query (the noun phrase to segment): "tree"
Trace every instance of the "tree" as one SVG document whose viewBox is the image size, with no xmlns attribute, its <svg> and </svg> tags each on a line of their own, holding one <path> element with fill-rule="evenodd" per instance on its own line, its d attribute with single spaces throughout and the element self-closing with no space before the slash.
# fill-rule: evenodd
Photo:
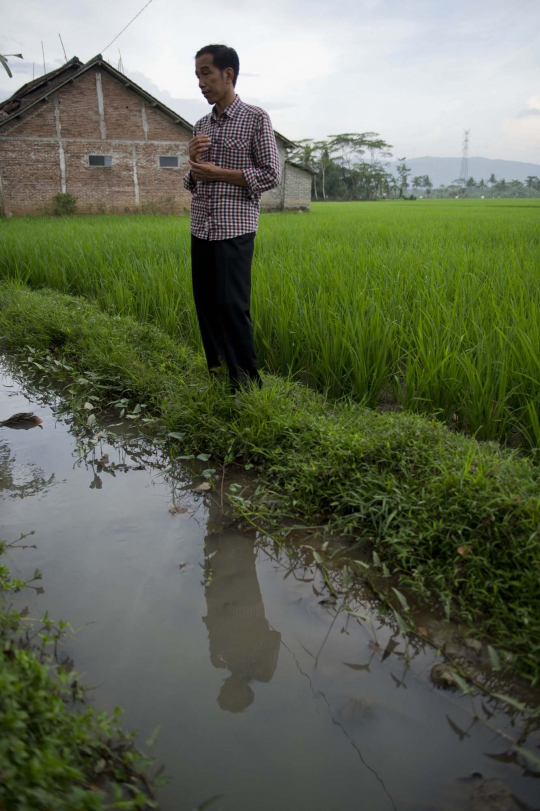
<svg viewBox="0 0 540 811">
<path fill-rule="evenodd" d="M 425 188 L 427 196 L 429 197 L 431 193 L 432 187 L 433 189 L 433 184 L 429 176 L 427 174 L 423 176 L 423 187 Z"/>
<path fill-rule="evenodd" d="M 476 183 L 473 177 L 469 177 L 466 184 L 467 188 L 475 188 L 477 184 Z"/>
<path fill-rule="evenodd" d="M 3 66 L 9 77 L 12 78 L 12 74 L 10 69 L 8 65 L 8 58 L 9 56 L 18 58 L 23 59 L 23 54 L 10 54 L 4 55 L 0 54 L 0 62 Z"/>
<path fill-rule="evenodd" d="M 405 192 L 408 187 L 408 178 L 411 171 L 410 167 L 406 166 L 406 157 L 398 158 L 398 163 L 396 167 L 396 170 L 400 179 L 400 192 L 399 196 L 403 197 Z"/>
<path fill-rule="evenodd" d="M 423 187 L 423 180 L 424 180 L 423 176 L 416 176 L 411 180 L 413 192 Z"/>
<path fill-rule="evenodd" d="M 495 174 L 492 173 L 490 176 L 489 180 L 487 181 L 490 186 L 492 186 L 497 182 Z"/>
<path fill-rule="evenodd" d="M 526 178 L 526 182 L 525 184 L 527 188 L 536 190 L 540 190 L 540 179 L 536 176 L 529 176 Z"/>
<path fill-rule="evenodd" d="M 323 200 L 326 200 L 326 189 L 325 185 L 326 177 L 326 172 L 332 161 L 331 155 L 335 150 L 331 143 L 324 140 L 322 141 L 315 142 L 314 146 L 314 150 L 317 156 L 316 166 L 321 176 L 321 188 Z"/>
</svg>

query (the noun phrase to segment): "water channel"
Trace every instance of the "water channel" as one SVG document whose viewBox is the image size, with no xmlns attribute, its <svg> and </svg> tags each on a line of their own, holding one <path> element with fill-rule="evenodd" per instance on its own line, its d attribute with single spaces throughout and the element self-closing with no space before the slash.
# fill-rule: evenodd
<svg viewBox="0 0 540 811">
<path fill-rule="evenodd" d="M 10 550 L 7 563 L 15 574 L 27 577 L 37 566 L 43 574 L 39 592 L 21 595 L 32 615 L 67 619 L 78 632 L 65 648 L 89 686 L 94 706 L 108 710 L 123 706 L 125 728 L 138 730 L 143 740 L 158 724 L 162 726 L 153 751 L 172 781 L 158 794 L 163 811 L 191 811 L 210 797 L 222 795 L 210 808 L 223 811 L 529 811 L 540 807 L 540 777 L 513 754 L 507 740 L 493 731 L 501 728 L 517 738 L 517 724 L 492 700 L 434 687 L 429 677 L 435 654 L 430 647 L 412 646 L 374 613 L 371 627 L 321 599 L 318 571 L 295 568 L 262 534 L 244 531 L 223 516 L 218 495 L 196 492 L 193 486 L 201 481 L 186 470 L 164 475 L 161 449 L 152 448 L 131 429 L 131 439 L 119 429 L 119 442 L 98 445 L 93 456 L 82 457 L 68 418 L 58 416 L 47 402 L 31 394 L 5 370 L 0 380 L 0 419 L 30 409 L 43 418 L 43 429 L 17 430 L 0 426 L 0 538 L 11 541 L 33 530 L 36 549 Z M 538 736 L 526 744 L 538 753 Z"/>
</svg>

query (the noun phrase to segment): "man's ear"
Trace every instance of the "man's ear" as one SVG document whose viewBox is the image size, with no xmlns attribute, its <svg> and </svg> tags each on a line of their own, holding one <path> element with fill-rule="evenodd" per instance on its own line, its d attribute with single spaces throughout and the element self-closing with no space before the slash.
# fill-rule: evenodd
<svg viewBox="0 0 540 811">
<path fill-rule="evenodd" d="M 234 80 L 234 69 L 230 67 L 226 68 L 224 72 L 227 80 L 227 82 L 232 84 Z"/>
</svg>

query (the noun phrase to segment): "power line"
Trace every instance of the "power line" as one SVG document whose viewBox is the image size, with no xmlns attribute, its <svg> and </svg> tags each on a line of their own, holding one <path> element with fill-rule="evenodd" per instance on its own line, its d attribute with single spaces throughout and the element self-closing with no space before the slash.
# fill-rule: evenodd
<svg viewBox="0 0 540 811">
<path fill-rule="evenodd" d="M 154 0 L 148 0 L 148 1 L 135 16 L 105 48 L 101 50 L 102 55 L 106 49 L 107 50 L 135 20 L 151 3 Z"/>
</svg>

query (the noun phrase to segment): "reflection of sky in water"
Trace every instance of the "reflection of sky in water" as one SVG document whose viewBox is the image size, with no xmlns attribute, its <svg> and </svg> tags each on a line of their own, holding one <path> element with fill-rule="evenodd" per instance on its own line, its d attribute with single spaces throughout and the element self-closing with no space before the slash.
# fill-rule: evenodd
<svg viewBox="0 0 540 811">
<path fill-rule="evenodd" d="M 218 811 L 458 811 L 529 811 L 537 807 L 538 781 L 519 766 L 507 742 L 484 724 L 519 734 L 494 704 L 434 688 L 428 678 L 434 655 L 419 642 L 405 643 L 393 627 L 373 615 L 373 628 L 320 601 L 323 584 L 316 570 L 295 570 L 286 557 L 230 524 L 227 529 L 217 501 L 193 492 L 190 475 L 151 469 L 144 447 L 97 447 L 93 456 L 79 460 L 72 435 L 48 411 L 19 396 L 5 400 L 0 392 L 0 414 L 32 409 L 45 418 L 45 430 L 0 432 L 1 458 L 10 470 L 0 497 L 0 538 L 10 541 L 34 529 L 37 549 L 9 550 L 8 563 L 22 576 L 37 567 L 43 572 L 44 595 L 20 595 L 34 616 L 48 610 L 51 616 L 69 620 L 79 633 L 67 648 L 99 708 L 125 707 L 125 727 L 139 729 L 142 739 L 161 723 L 154 754 L 174 780 L 161 794 L 163 811 L 189 811 L 213 795 L 224 795 L 214 807 Z M 32 485 L 25 498 L 11 498 L 17 488 Z M 496 798 L 497 783 L 501 783 L 497 804 L 486 805 L 485 792 Z M 171 505 L 188 508 L 186 513 L 170 514 Z"/>
</svg>

